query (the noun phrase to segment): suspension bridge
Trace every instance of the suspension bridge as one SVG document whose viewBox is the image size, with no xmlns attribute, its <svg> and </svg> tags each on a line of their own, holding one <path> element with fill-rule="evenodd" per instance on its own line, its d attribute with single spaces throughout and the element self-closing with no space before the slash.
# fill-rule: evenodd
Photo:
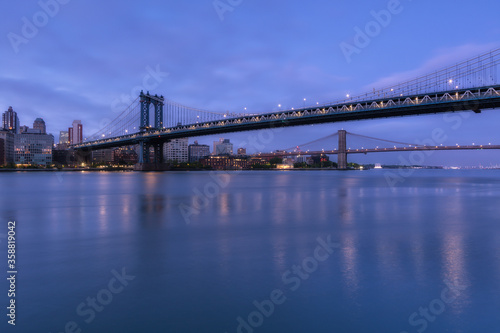
<svg viewBox="0 0 500 333">
<path fill-rule="evenodd" d="M 214 112 L 188 107 L 166 99 L 162 96 L 141 92 L 140 96 L 123 111 L 116 119 L 81 143 L 71 146 L 78 151 L 90 151 L 132 145 L 140 145 L 139 163 L 143 165 L 162 164 L 162 145 L 172 139 L 281 127 L 394 117 L 462 111 L 471 111 L 478 113 L 486 109 L 500 108 L 500 85 L 497 65 L 500 61 L 500 48 L 460 63 L 402 83 L 356 96 L 347 95 L 344 99 L 332 102 L 274 112 L 255 114 L 247 114 Z M 339 151 L 339 167 L 346 164 L 342 159 L 348 154 L 356 151 Z M 416 150 L 425 148 L 419 147 L 412 147 Z M 154 151 L 152 159 L 149 151 Z"/>
<path fill-rule="evenodd" d="M 372 137 L 353 133 L 343 130 L 339 130 L 338 132 L 307 143 L 270 153 L 262 153 L 256 154 L 256 156 L 269 159 L 269 158 L 278 157 L 282 158 L 289 157 L 323 155 L 337 155 L 338 161 L 338 169 L 347 169 L 347 154 L 364 154 L 373 153 L 396 152 L 448 151 L 455 150 L 500 150 L 500 145 L 490 144 L 480 144 L 462 145 L 458 144 L 454 145 L 433 144 L 429 145 L 425 144 L 408 143 Z M 391 145 L 390 147 L 360 148 L 348 148 L 347 142 L 347 134 L 355 137 L 377 141 Z M 329 150 L 321 149 L 322 150 L 307 149 L 308 146 L 320 142 L 326 142 L 329 146 L 335 137 L 338 137 L 338 148 Z"/>
</svg>

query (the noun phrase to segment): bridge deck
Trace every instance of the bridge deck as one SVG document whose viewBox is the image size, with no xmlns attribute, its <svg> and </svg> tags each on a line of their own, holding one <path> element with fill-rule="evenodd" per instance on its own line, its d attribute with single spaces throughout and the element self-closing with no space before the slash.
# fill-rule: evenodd
<svg viewBox="0 0 500 333">
<path fill-rule="evenodd" d="M 475 112 L 500 107 L 500 85 L 469 89 L 459 89 L 428 94 L 421 94 L 409 96 L 399 96 L 385 97 L 377 100 L 357 101 L 351 101 L 339 104 L 325 105 L 263 114 L 259 115 L 239 117 L 186 125 L 143 132 L 78 144 L 72 147 L 78 150 L 96 150 L 137 144 L 141 142 L 160 143 L 177 138 L 203 136 L 217 134 L 302 125 L 382 118 L 471 110 Z"/>
</svg>

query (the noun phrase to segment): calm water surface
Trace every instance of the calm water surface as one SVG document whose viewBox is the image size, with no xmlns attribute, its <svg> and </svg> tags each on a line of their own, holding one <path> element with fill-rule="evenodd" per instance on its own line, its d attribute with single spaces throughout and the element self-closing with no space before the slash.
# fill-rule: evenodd
<svg viewBox="0 0 500 333">
<path fill-rule="evenodd" d="M 0 173 L 1 269 L 6 275 L 6 222 L 17 220 L 18 279 L 17 284 L 17 324 L 14 331 L 6 322 L 5 309 L 1 317 L 0 331 L 33 332 L 289 332 L 462 332 L 498 333 L 500 327 L 500 171 L 465 171 L 419 170 L 392 188 L 387 184 L 384 169 L 359 172 L 243 172 L 230 174 L 202 172 L 138 173 Z M 0 281 L 0 304 L 3 310 L 7 305 L 7 282 Z"/>
</svg>

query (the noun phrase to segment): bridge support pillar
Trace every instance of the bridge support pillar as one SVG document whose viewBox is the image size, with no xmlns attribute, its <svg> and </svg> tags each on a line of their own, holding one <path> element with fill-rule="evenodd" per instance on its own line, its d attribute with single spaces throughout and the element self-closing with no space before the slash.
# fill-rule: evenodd
<svg viewBox="0 0 500 333">
<path fill-rule="evenodd" d="M 142 164 L 146 163 L 150 163 L 150 144 L 144 141 L 141 141 L 140 143 L 139 156 L 139 163 Z"/>
<path fill-rule="evenodd" d="M 154 143 L 152 146 L 154 150 L 154 159 L 153 163 L 158 164 L 162 164 L 163 162 L 163 143 Z"/>
<path fill-rule="evenodd" d="M 339 130 L 338 133 L 339 140 L 338 155 L 338 169 L 345 170 L 347 169 L 347 165 L 346 138 L 346 133 L 348 133 L 344 130 Z"/>
<path fill-rule="evenodd" d="M 139 152 L 139 162 L 135 165 L 134 170 L 139 171 L 161 171 L 168 170 L 168 165 L 163 163 L 163 143 L 159 142 L 149 142 L 145 140 L 139 143 L 140 147 Z M 154 153 L 151 158 L 151 148 L 153 148 Z"/>
</svg>

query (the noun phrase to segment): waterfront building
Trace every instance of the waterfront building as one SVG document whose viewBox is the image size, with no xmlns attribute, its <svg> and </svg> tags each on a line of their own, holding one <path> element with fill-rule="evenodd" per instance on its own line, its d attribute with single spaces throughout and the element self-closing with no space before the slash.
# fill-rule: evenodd
<svg viewBox="0 0 500 333">
<path fill-rule="evenodd" d="M 216 156 L 208 156 L 199 160 L 201 164 L 206 167 L 210 167 L 216 170 L 230 170 L 247 169 L 249 166 L 249 160 L 245 157 L 237 157 L 229 155 L 220 155 Z"/>
<path fill-rule="evenodd" d="M 213 150 L 213 154 L 216 155 L 227 155 L 225 154 L 232 155 L 233 153 L 233 146 L 232 142 L 231 144 L 229 139 L 226 139 L 220 138 L 219 141 L 215 141 L 213 144 L 214 149 Z"/>
<path fill-rule="evenodd" d="M 0 165 L 4 165 L 10 163 L 14 163 L 14 138 L 15 134 L 8 130 L 4 129 L 0 129 Z"/>
<path fill-rule="evenodd" d="M 188 148 L 188 158 L 190 163 L 195 162 L 197 162 L 202 158 L 210 155 L 210 149 L 208 145 L 202 145 L 198 144 L 198 141 L 195 141 L 194 144 L 189 145 Z"/>
<path fill-rule="evenodd" d="M 307 163 L 308 156 L 307 158 L 307 156 L 299 155 L 298 157 L 297 155 L 296 162 L 297 163 Z"/>
<path fill-rule="evenodd" d="M 82 142 L 83 140 L 83 126 L 81 122 L 81 120 L 74 120 L 71 127 L 68 130 L 69 144 L 77 144 Z"/>
<path fill-rule="evenodd" d="M 46 134 L 46 126 L 45 121 L 41 118 L 36 118 L 33 124 L 33 129 L 38 130 L 40 130 L 41 135 L 42 134 Z"/>
<path fill-rule="evenodd" d="M 115 164 L 122 165 L 127 164 L 125 165 L 130 165 L 138 163 L 138 155 L 134 149 L 133 145 L 132 147 L 124 147 L 118 148 L 113 151 L 113 163 Z"/>
<path fill-rule="evenodd" d="M 52 164 L 52 151 L 54 143 L 54 137 L 49 134 L 29 133 L 16 134 L 14 138 L 14 159 L 16 164 L 27 165 L 31 164 L 38 165 L 47 166 Z"/>
<path fill-rule="evenodd" d="M 294 165 L 293 164 L 283 163 L 282 164 L 278 164 L 276 165 L 276 169 L 283 170 L 289 169 L 293 169 L 294 167 Z"/>
<path fill-rule="evenodd" d="M 101 163 L 110 164 L 114 162 L 114 156 L 113 149 L 104 149 L 100 150 L 92 151 L 92 162 L 95 163 Z"/>
<path fill-rule="evenodd" d="M 261 166 L 268 165 L 269 163 L 269 161 L 264 158 L 253 156 L 251 156 L 249 162 L 249 166 L 254 166 L 256 165 Z"/>
<path fill-rule="evenodd" d="M 75 150 L 68 150 L 67 148 L 67 144 L 57 144 L 55 149 L 53 149 L 52 155 L 52 159 L 53 163 L 59 164 L 63 166 L 75 166 L 76 164 Z"/>
<path fill-rule="evenodd" d="M 5 111 L 2 115 L 2 126 L 4 129 L 16 134 L 20 133 L 19 130 L 20 125 L 18 116 L 11 106 L 10 106 L 7 111 Z"/>
<path fill-rule="evenodd" d="M 188 147 L 188 138 L 180 138 L 178 139 L 173 139 L 168 142 L 164 144 L 163 155 L 164 153 L 164 159 L 166 162 L 171 161 L 176 161 L 180 163 L 188 162 L 189 158 Z"/>
</svg>

